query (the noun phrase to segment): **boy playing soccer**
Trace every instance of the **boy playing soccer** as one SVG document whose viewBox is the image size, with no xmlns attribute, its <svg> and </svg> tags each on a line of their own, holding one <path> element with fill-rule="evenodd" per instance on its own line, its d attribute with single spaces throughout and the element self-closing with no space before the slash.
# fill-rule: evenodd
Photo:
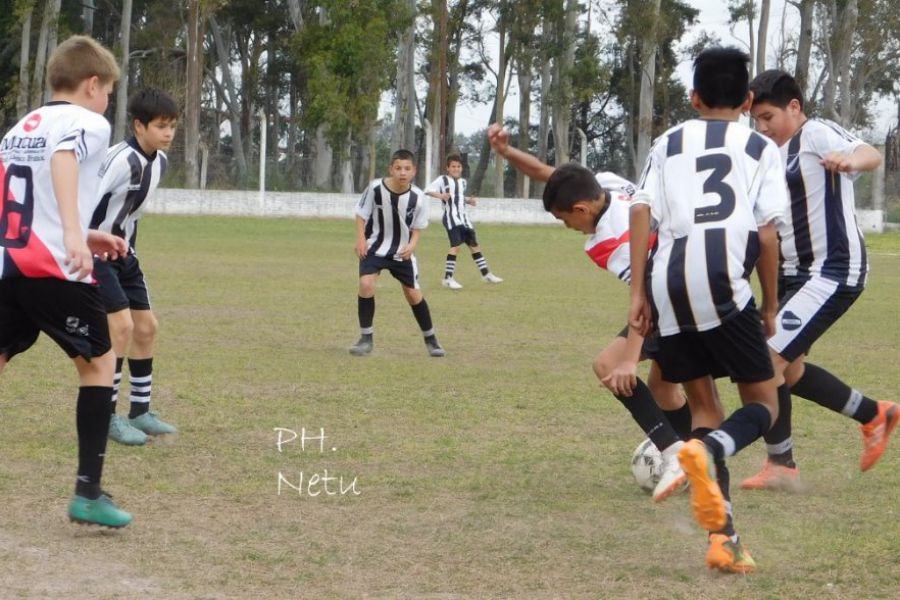
<svg viewBox="0 0 900 600">
<path fill-rule="evenodd" d="M 466 205 L 476 206 L 477 200 L 474 196 L 465 196 L 467 180 L 461 178 L 463 170 L 462 158 L 457 154 L 451 154 L 447 159 L 447 174 L 436 178 L 426 189 L 426 194 L 441 200 L 443 205 L 442 223 L 447 231 L 451 246 L 446 259 L 444 276 L 442 286 L 452 289 L 459 289 L 463 287 L 454 277 L 457 257 L 460 246 L 464 243 L 468 246 L 484 281 L 488 283 L 500 283 L 504 280 L 490 272 L 477 240 L 474 227 L 469 218 Z"/>
<path fill-rule="evenodd" d="M 126 241 L 129 247 L 128 253 L 115 261 L 95 262 L 94 275 L 98 281 L 108 315 L 110 335 L 116 358 L 109 437 L 117 442 L 128 445 L 144 445 L 148 436 L 174 433 L 176 428 L 158 418 L 157 414 L 150 411 L 153 347 L 158 324 L 151 308 L 148 290 L 135 250 L 138 222 L 166 169 L 167 158 L 164 152 L 171 144 L 177 124 L 178 110 L 176 103 L 168 94 L 156 89 L 144 89 L 129 98 L 128 109 L 132 124 L 133 136 L 110 149 L 103 167 L 99 193 L 100 201 L 91 219 L 91 228 L 110 233 Z M 115 413 L 124 360 L 128 356 L 130 387 L 130 409 L 127 420 Z"/>
<path fill-rule="evenodd" d="M 745 489 L 772 489 L 795 480 L 798 472 L 792 454 L 790 393 L 795 394 L 860 422 L 864 445 L 860 468 L 866 472 L 879 459 L 900 418 L 900 407 L 892 402 L 871 400 L 827 371 L 804 360 L 812 344 L 834 324 L 864 291 L 868 269 L 864 239 L 856 223 L 853 182 L 859 172 L 873 170 L 882 162 L 879 152 L 829 121 L 805 117 L 802 92 L 793 77 L 781 70 L 766 70 L 750 83 L 754 97 L 751 111 L 759 131 L 779 145 L 792 205 L 778 228 L 781 241 L 780 292 L 781 307 L 775 321 L 775 334 L 768 342 L 776 374 L 785 376 L 784 390 L 779 390 L 779 417 L 764 438 L 769 456 L 761 472 L 741 483 Z"/>
<path fill-rule="evenodd" d="M 678 385 L 662 381 L 656 363 L 651 363 L 648 385 L 636 377 L 636 364 L 641 355 L 653 358 L 655 347 L 654 339 L 644 340 L 637 332 L 626 328 L 598 354 L 593 364 L 595 374 L 625 407 L 635 421 L 660 450 L 663 458 L 662 475 L 653 492 L 654 501 L 661 501 L 682 487 L 686 478 L 677 459 L 677 453 L 692 431 L 692 412 L 695 426 L 714 427 L 722 420 L 713 385 L 708 386 L 703 394 L 693 397 L 689 409 Z M 593 173 L 574 162 L 555 168 L 541 162 L 535 157 L 509 145 L 508 133 L 499 123 L 489 126 L 488 135 L 492 149 L 517 169 L 532 179 L 547 182 L 543 196 L 544 208 L 569 228 L 590 236 L 585 246 L 586 253 L 598 266 L 609 271 L 625 282 L 630 281 L 630 262 L 627 240 L 630 199 L 635 190 L 634 184 L 612 173 Z M 634 358 L 631 370 L 620 377 L 616 369 L 628 355 Z"/>
<path fill-rule="evenodd" d="M 776 381 L 765 340 L 774 330 L 778 244 L 774 222 L 782 217 L 788 203 L 777 146 L 764 137 L 735 121 L 750 107 L 748 56 L 736 48 L 709 48 L 695 58 L 691 103 L 701 116 L 670 129 L 655 142 L 631 208 L 630 237 L 632 279 L 629 323 L 645 333 L 652 321 L 659 332 L 658 360 L 664 380 L 683 383 L 689 398 L 697 385 L 707 385 L 708 377 L 729 376 L 737 385 L 743 406 L 710 433 L 686 442 L 678 456 L 690 482 L 692 506 L 697 523 L 710 532 L 706 565 L 728 572 L 750 572 L 756 565 L 728 522 L 730 507 L 728 488 L 716 479 L 716 465 L 765 434 L 777 416 Z M 756 308 L 748 278 L 755 264 L 763 292 L 762 315 Z M 651 215 L 657 226 L 657 238 L 650 260 L 646 252 L 651 230 Z"/>
<path fill-rule="evenodd" d="M 93 39 L 75 35 L 59 45 L 48 60 L 47 77 L 53 100 L 25 116 L 0 142 L 0 172 L 3 176 L 0 224 L 0 245 L 4 254 L 0 266 L 0 370 L 17 354 L 29 349 L 43 330 L 72 358 L 79 376 L 76 416 L 79 456 L 75 493 L 67 510 L 71 521 L 116 528 L 128 525 L 133 516 L 117 507 L 100 487 L 109 423 L 115 357 L 110 345 L 106 316 L 101 296 L 91 277 L 94 254 L 114 258 L 126 249 L 124 242 L 101 232 L 88 232 L 89 219 L 98 200 L 99 172 L 109 143 L 110 125 L 103 116 L 119 69 L 113 55 Z"/>
<path fill-rule="evenodd" d="M 357 239 L 355 250 L 359 260 L 358 315 L 361 337 L 350 349 L 350 353 L 357 356 L 370 354 L 373 349 L 373 327 L 376 283 L 381 270 L 387 269 L 399 282 L 423 335 L 427 351 L 431 357 L 443 357 L 445 352 L 436 339 L 429 308 L 419 287 L 417 263 L 414 254 L 421 231 L 428 226 L 427 204 L 421 190 L 412 184 L 416 172 L 414 155 L 410 151 L 401 149 L 394 152 L 391 158 L 389 177 L 372 181 L 360 199 L 356 213 Z"/>
</svg>

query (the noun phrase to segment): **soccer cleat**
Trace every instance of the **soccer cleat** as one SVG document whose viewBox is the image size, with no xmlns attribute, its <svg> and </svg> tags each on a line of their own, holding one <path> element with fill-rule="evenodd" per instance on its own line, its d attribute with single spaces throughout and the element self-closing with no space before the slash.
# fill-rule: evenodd
<svg viewBox="0 0 900 600">
<path fill-rule="evenodd" d="M 677 453 L 684 443 L 683 441 L 677 441 L 671 448 L 667 448 L 662 454 L 662 463 L 660 467 L 660 475 L 659 480 L 653 491 L 653 500 L 656 502 L 661 502 L 684 488 L 687 482 L 687 477 L 679 462 Z"/>
<path fill-rule="evenodd" d="M 860 427 L 863 436 L 864 446 L 860 467 L 862 471 L 867 471 L 879 460 L 885 449 L 890 436 L 900 420 L 900 405 L 887 401 L 877 401 L 878 413 L 874 419 Z"/>
<path fill-rule="evenodd" d="M 706 557 L 707 566 L 711 569 L 717 569 L 722 572 L 746 574 L 755 570 L 756 564 L 749 552 L 742 545 L 739 538 L 735 543 L 728 535 L 714 533 L 709 535 L 709 545 Z"/>
<path fill-rule="evenodd" d="M 129 420 L 130 424 L 135 428 L 149 435 L 162 435 L 176 433 L 177 429 L 173 426 L 161 420 L 155 412 L 149 411 Z"/>
<path fill-rule="evenodd" d="M 451 289 L 456 290 L 464 288 L 458 281 L 451 277 L 452 278 L 444 278 L 442 281 L 442 286 Z"/>
<path fill-rule="evenodd" d="M 441 347 L 436 338 L 433 337 L 425 340 L 426 349 L 431 357 L 444 357 L 446 354 L 445 350 Z"/>
<path fill-rule="evenodd" d="M 482 280 L 487 283 L 491 283 L 495 284 L 503 282 L 503 279 L 490 272 L 482 276 Z"/>
<path fill-rule="evenodd" d="M 774 463 L 767 459 L 762 468 L 758 473 L 744 480 L 741 484 L 741 489 L 752 490 L 789 490 L 793 488 L 797 482 L 799 471 L 797 467 L 790 467 Z"/>
<path fill-rule="evenodd" d="M 691 495 L 691 503 L 695 519 L 702 528 L 708 531 L 716 531 L 721 529 L 726 525 L 727 517 L 725 501 L 717 481 L 713 458 L 704 443 L 696 438 L 684 443 L 678 454 L 679 461 L 690 483 Z"/>
<path fill-rule="evenodd" d="M 373 341 L 371 336 L 362 336 L 349 350 L 350 354 L 356 356 L 361 356 L 370 354 L 373 349 Z"/>
<path fill-rule="evenodd" d="M 124 445 L 144 445 L 147 441 L 147 434 L 131 425 L 127 419 L 118 415 L 111 415 L 108 433 L 108 437 L 114 441 Z"/>
<path fill-rule="evenodd" d="M 70 502 L 68 512 L 70 521 L 82 524 L 103 526 L 113 528 L 120 528 L 129 524 L 133 518 L 131 514 L 118 508 L 108 494 L 102 492 L 97 499 L 90 499 L 77 495 L 73 496 Z"/>
</svg>

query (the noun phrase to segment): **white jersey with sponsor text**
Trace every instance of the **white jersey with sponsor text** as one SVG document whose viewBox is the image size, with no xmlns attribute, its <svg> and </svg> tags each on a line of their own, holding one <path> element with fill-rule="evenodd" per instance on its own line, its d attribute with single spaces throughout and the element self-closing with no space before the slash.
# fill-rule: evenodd
<svg viewBox="0 0 900 600">
<path fill-rule="evenodd" d="M 466 195 L 467 181 L 462 178 L 456 179 L 448 175 L 442 175 L 434 180 L 426 189 L 427 192 L 444 193 L 450 193 L 450 199 L 442 202 L 443 210 L 442 223 L 448 231 L 458 226 L 463 226 L 471 229 L 473 226 L 468 214 L 466 202 Z"/>
<path fill-rule="evenodd" d="M 812 119 L 805 122 L 790 140 L 779 148 L 785 164 L 786 179 L 790 197 L 790 208 L 778 229 L 781 242 L 782 263 L 780 272 L 784 276 L 805 279 L 821 276 L 846 286 L 861 288 L 865 286 L 868 264 L 864 240 L 856 220 L 853 181 L 859 173 L 843 174 L 827 170 L 819 162 L 830 152 L 851 153 L 864 143 L 831 121 Z"/>
<path fill-rule="evenodd" d="M 758 226 L 781 218 L 788 205 L 783 168 L 776 144 L 738 122 L 694 119 L 672 128 L 662 135 L 653 146 L 634 203 L 649 203 L 658 231 L 657 243 L 648 266 L 650 277 L 649 294 L 660 335 L 667 336 L 682 332 L 710 330 L 744 309 L 752 298 L 749 276 L 759 255 Z"/>
<path fill-rule="evenodd" d="M 59 207 L 55 196 L 51 174 L 51 156 L 58 151 L 73 151 L 78 163 L 78 204 L 82 234 L 86 238 L 89 222 L 99 199 L 97 192 L 100 181 L 100 171 L 109 143 L 110 125 L 104 117 L 85 108 L 65 102 L 51 102 L 28 114 L 5 135 L 0 143 L 0 173 L 2 180 L 0 191 L 0 245 L 3 251 L 3 259 L 0 263 L 0 278 L 22 277 L 35 278 L 52 277 L 67 280 L 78 280 L 77 276 L 68 272 Z M 80 281 L 93 282 L 89 275 Z"/>
<path fill-rule="evenodd" d="M 101 181 L 99 191 L 100 201 L 93 214 L 90 224 L 91 228 L 107 232 L 125 239 L 133 250 L 136 244 L 137 222 L 144 212 L 167 167 L 167 158 L 164 152 L 158 151 L 151 155 L 146 155 L 134 137 L 109 149 L 101 171 Z"/>
<path fill-rule="evenodd" d="M 388 188 L 383 178 L 371 182 L 358 203 L 356 214 L 367 222 L 365 232 L 369 254 L 381 257 L 394 258 L 398 250 L 409 243 L 411 231 L 415 229 L 425 229 L 428 225 L 428 217 L 426 197 L 418 187 L 413 186 L 401 193 L 396 193 Z"/>
</svg>

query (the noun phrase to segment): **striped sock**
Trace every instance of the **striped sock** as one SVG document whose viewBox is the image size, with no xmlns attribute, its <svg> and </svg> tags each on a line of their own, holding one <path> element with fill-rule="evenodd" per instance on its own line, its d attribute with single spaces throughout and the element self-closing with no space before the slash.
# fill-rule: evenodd
<svg viewBox="0 0 900 600">
<path fill-rule="evenodd" d="M 144 359 L 129 359 L 130 404 L 129 418 L 135 418 L 149 411 L 151 396 L 152 368 L 152 357 Z"/>
<path fill-rule="evenodd" d="M 457 256 L 453 254 L 448 254 L 446 258 L 444 279 L 449 279 L 453 278 L 455 272 Z"/>
<path fill-rule="evenodd" d="M 115 371 L 112 390 L 111 409 L 111 415 L 116 413 L 118 395 L 121 383 L 124 358 L 118 357 L 116 359 Z"/>
<path fill-rule="evenodd" d="M 476 264 L 482 275 L 483 276 L 488 274 L 489 270 L 486 259 L 483 256 L 481 252 L 472 253 L 472 257 Z"/>
</svg>

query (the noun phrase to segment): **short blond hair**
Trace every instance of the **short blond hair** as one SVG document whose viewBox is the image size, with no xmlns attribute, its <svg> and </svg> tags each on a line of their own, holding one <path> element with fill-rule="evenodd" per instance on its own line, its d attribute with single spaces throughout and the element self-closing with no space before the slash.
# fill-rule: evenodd
<svg viewBox="0 0 900 600">
<path fill-rule="evenodd" d="M 115 58 L 111 52 L 98 42 L 89 37 L 81 35 L 75 35 L 68 38 L 55 49 L 48 60 L 47 71 L 47 84 L 53 92 L 71 92 L 76 90 L 83 80 L 96 76 L 104 84 L 117 81 L 120 76 L 120 70 Z"/>
</svg>

